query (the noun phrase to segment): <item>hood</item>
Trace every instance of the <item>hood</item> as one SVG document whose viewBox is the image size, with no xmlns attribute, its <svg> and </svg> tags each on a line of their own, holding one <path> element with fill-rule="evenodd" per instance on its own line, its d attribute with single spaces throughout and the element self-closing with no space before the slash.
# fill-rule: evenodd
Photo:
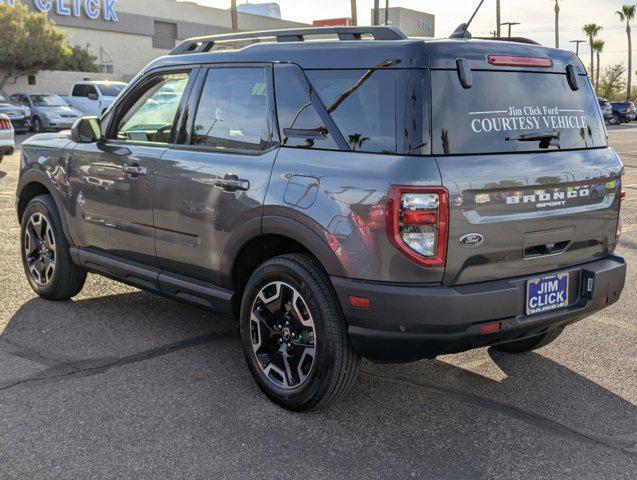
<svg viewBox="0 0 637 480">
<path fill-rule="evenodd" d="M 54 113 L 62 115 L 66 115 L 71 114 L 77 116 L 81 116 L 81 113 L 77 110 L 73 108 L 64 106 L 36 106 L 35 109 L 37 110 L 41 110 L 46 113 Z"/>
</svg>

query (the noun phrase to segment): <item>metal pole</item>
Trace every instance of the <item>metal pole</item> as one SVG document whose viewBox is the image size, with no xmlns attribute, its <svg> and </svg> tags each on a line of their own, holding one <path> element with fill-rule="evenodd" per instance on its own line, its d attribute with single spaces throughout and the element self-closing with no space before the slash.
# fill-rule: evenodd
<svg viewBox="0 0 637 480">
<path fill-rule="evenodd" d="M 501 36 L 501 9 L 500 0 L 496 0 L 496 26 L 497 24 L 496 30 L 496 34 L 499 39 Z"/>
<path fill-rule="evenodd" d="M 374 0 L 373 22 L 373 25 L 379 25 L 379 0 Z"/>
<path fill-rule="evenodd" d="M 357 7 L 356 0 L 351 0 L 351 22 L 353 26 L 357 26 Z"/>
<path fill-rule="evenodd" d="M 508 38 L 511 38 L 512 31 L 512 26 L 515 25 L 520 25 L 520 23 L 518 22 L 503 22 L 502 25 L 507 25 L 508 27 Z"/>
<path fill-rule="evenodd" d="M 582 43 L 587 43 L 586 41 L 582 40 L 572 40 L 574 41 L 570 41 L 570 43 L 575 43 L 576 45 L 576 55 L 579 56 L 579 45 Z"/>
<path fill-rule="evenodd" d="M 389 0 L 386 0 L 385 5 L 385 25 L 387 26 L 389 23 Z"/>
</svg>

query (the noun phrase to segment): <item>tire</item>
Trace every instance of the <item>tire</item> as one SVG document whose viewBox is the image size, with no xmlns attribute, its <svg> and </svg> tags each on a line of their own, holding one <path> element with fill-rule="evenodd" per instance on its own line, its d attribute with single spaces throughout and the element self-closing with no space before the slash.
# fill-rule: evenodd
<svg viewBox="0 0 637 480">
<path fill-rule="evenodd" d="M 40 133 L 43 131 L 43 127 L 42 122 L 36 115 L 33 120 L 32 131 L 35 133 Z"/>
<path fill-rule="evenodd" d="M 551 343 L 557 339 L 563 331 L 565 327 L 559 327 L 542 334 L 524 339 L 496 345 L 492 347 L 495 350 L 508 353 L 516 354 L 529 352 L 543 347 Z"/>
<path fill-rule="evenodd" d="M 258 386 L 272 401 L 289 410 L 302 411 L 321 408 L 337 401 L 350 390 L 355 381 L 360 357 L 353 349 L 349 341 L 346 322 L 336 295 L 328 278 L 316 260 L 306 254 L 292 254 L 273 258 L 258 267 L 249 280 L 243 295 L 240 319 L 240 336 L 246 360 L 251 373 Z"/>
<path fill-rule="evenodd" d="M 614 114 L 608 121 L 609 124 L 612 125 L 616 125 L 620 124 L 620 119 L 618 115 L 616 114 Z"/>
<path fill-rule="evenodd" d="M 27 278 L 33 290 L 42 298 L 54 301 L 65 301 L 77 295 L 83 288 L 86 278 L 86 271 L 79 268 L 71 260 L 68 242 L 63 231 L 60 215 L 54 202 L 50 195 L 40 195 L 31 200 L 27 206 L 21 220 L 21 257 Z M 40 234 L 38 239 L 38 229 Z"/>
</svg>

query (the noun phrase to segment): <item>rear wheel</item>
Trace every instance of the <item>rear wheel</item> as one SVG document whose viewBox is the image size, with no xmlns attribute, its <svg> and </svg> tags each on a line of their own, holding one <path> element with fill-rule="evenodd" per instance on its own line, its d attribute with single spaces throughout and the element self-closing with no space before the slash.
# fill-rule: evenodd
<svg viewBox="0 0 637 480">
<path fill-rule="evenodd" d="M 320 408 L 340 399 L 353 385 L 360 359 L 349 342 L 345 320 L 328 278 L 312 257 L 300 254 L 277 257 L 262 264 L 253 274 L 246 287 L 241 307 L 240 330 L 244 353 L 251 372 L 260 389 L 272 400 L 285 408 L 298 411 Z"/>
<path fill-rule="evenodd" d="M 495 344 L 492 348 L 498 351 L 509 353 L 524 353 L 538 349 L 551 343 L 558 338 L 563 331 L 565 327 L 559 327 L 540 335 L 524 339 L 496 345 Z"/>
<path fill-rule="evenodd" d="M 67 300 L 79 293 L 83 287 L 86 279 L 86 272 L 75 265 L 70 258 L 69 245 L 64 234 L 59 213 L 51 196 L 46 194 L 36 197 L 29 202 L 22 217 L 21 228 L 21 245 L 23 266 L 29 282 L 34 291 L 42 298 L 58 301 Z"/>
</svg>

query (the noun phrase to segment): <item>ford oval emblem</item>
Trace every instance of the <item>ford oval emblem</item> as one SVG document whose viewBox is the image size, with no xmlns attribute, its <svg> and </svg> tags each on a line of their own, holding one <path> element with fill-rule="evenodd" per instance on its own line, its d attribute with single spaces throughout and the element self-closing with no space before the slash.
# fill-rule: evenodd
<svg viewBox="0 0 637 480">
<path fill-rule="evenodd" d="M 484 236 L 480 234 L 476 233 L 472 233 L 462 236 L 458 241 L 463 245 L 469 247 L 475 247 L 481 245 L 484 241 Z"/>
</svg>

